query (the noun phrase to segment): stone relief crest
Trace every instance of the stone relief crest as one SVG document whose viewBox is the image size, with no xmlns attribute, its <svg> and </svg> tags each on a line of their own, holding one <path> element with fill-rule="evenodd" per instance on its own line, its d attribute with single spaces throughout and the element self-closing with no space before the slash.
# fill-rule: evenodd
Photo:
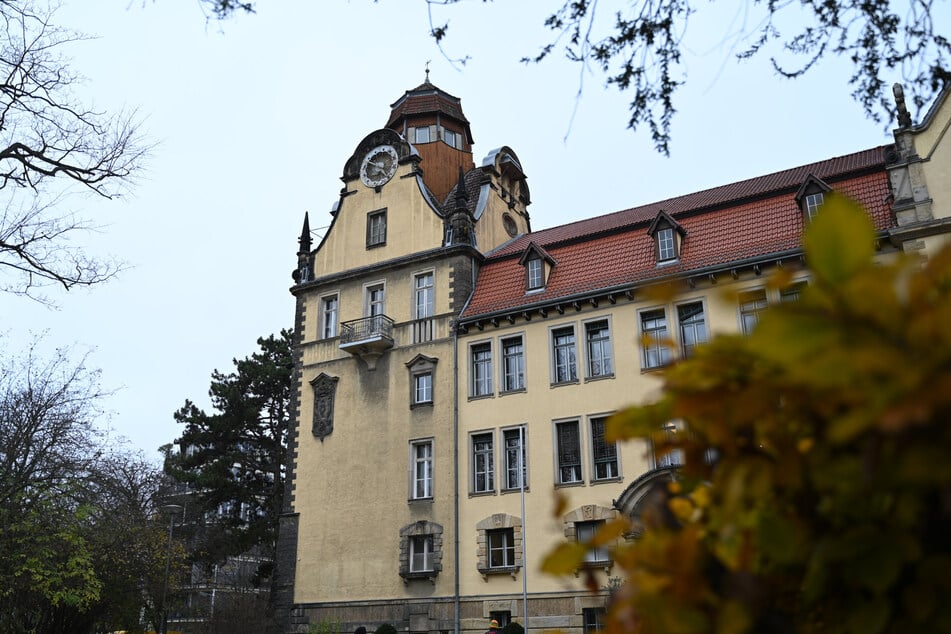
<svg viewBox="0 0 951 634">
<path fill-rule="evenodd" d="M 322 440 L 333 431 L 334 400 L 336 388 L 339 377 L 332 377 L 322 372 L 310 382 L 314 391 L 314 401 L 312 434 Z"/>
</svg>

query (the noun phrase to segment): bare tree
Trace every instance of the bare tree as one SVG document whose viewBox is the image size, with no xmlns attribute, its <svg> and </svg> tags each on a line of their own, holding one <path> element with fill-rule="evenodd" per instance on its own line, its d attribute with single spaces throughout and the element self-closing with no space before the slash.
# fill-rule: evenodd
<svg viewBox="0 0 951 634">
<path fill-rule="evenodd" d="M 71 69 L 62 49 L 84 37 L 55 25 L 52 21 L 56 7 L 47 0 L 0 0 L 0 194 L 0 266 L 6 274 L 0 277 L 0 290 L 43 300 L 40 288 L 61 284 L 65 289 L 99 283 L 113 277 L 120 268 L 116 262 L 88 256 L 81 247 L 69 242 L 76 233 L 96 229 L 93 224 L 64 209 L 65 194 L 78 188 L 109 199 L 124 192 L 148 149 L 139 135 L 134 111 L 110 115 L 97 111 L 78 100 L 73 91 L 83 79 Z"/>
</svg>

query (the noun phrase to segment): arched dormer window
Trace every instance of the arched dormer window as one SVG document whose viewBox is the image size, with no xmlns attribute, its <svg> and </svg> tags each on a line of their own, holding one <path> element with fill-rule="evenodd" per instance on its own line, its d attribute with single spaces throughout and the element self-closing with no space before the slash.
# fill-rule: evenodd
<svg viewBox="0 0 951 634">
<path fill-rule="evenodd" d="M 557 262 L 542 248 L 533 242 L 528 245 L 520 259 L 519 263 L 525 267 L 526 281 L 526 292 L 540 291 L 545 288 L 552 269 Z"/>
<path fill-rule="evenodd" d="M 821 206 L 824 202 L 826 194 L 831 191 L 831 187 L 823 181 L 810 173 L 798 191 L 795 197 L 796 202 L 803 214 L 805 219 L 811 221 L 815 216 Z"/>
<path fill-rule="evenodd" d="M 658 266 L 679 261 L 683 239 L 686 235 L 686 230 L 668 214 L 661 210 L 650 225 L 647 232 L 654 240 L 655 256 Z"/>
</svg>

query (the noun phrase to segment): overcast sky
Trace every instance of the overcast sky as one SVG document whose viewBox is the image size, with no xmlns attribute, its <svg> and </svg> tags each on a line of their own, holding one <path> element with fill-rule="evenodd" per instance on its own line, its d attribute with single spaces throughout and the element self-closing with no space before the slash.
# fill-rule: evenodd
<svg viewBox="0 0 951 634">
<path fill-rule="evenodd" d="M 133 193 L 121 201 L 73 200 L 74 208 L 107 228 L 86 240 L 91 251 L 115 255 L 130 266 L 119 279 L 92 289 L 52 293 L 57 310 L 17 297 L 0 295 L 0 312 L 8 351 L 43 333 L 46 349 L 71 345 L 90 351 L 89 364 L 102 369 L 102 385 L 118 391 L 104 403 L 113 414 L 107 424 L 154 460 L 157 448 L 181 434 L 171 415 L 189 397 L 205 408 L 211 371 L 230 371 L 232 359 L 254 352 L 256 338 L 292 325 L 294 303 L 288 291 L 304 211 L 310 211 L 311 228 L 324 227 L 340 190 L 344 163 L 364 136 L 384 125 L 392 102 L 423 81 L 425 63 L 430 60 L 431 82 L 460 99 L 473 131 L 476 164 L 495 147 L 509 145 L 521 159 L 531 192 L 532 228 L 540 229 L 891 142 L 887 129 L 867 119 L 849 96 L 848 66 L 824 64 L 805 79 L 792 82 L 775 77 L 766 58 L 736 65 L 724 33 L 741 18 L 739 1 L 715 3 L 721 20 L 696 15 L 691 24 L 692 43 L 684 60 L 689 83 L 678 95 L 670 159 L 657 154 L 647 133 L 628 131 L 626 97 L 604 87 L 604 79 L 563 60 L 562 56 L 536 66 L 518 63 L 545 42 L 543 3 L 475 1 L 439 10 L 434 21 L 451 23 L 446 48 L 452 56 L 471 56 L 465 67 L 453 67 L 427 35 L 429 23 L 423 0 L 259 0 L 257 14 L 209 25 L 196 0 L 67 0 L 57 16 L 60 24 L 98 37 L 70 46 L 74 67 L 88 78 L 83 93 L 101 109 L 137 108 L 155 150 Z M 575 100 L 583 76 L 583 96 Z"/>
</svg>

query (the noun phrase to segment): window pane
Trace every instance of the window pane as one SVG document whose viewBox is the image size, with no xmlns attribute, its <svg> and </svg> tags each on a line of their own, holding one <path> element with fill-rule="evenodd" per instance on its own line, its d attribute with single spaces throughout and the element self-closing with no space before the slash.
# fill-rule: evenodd
<svg viewBox="0 0 951 634">
<path fill-rule="evenodd" d="M 367 316 L 379 316 L 384 314 L 385 310 L 385 290 L 382 285 L 367 287 Z"/>
<path fill-rule="evenodd" d="M 507 567 L 515 566 L 514 548 L 514 530 L 510 529 L 487 530 L 487 538 L 489 553 L 488 562 L 490 568 Z"/>
<path fill-rule="evenodd" d="M 471 346 L 471 392 L 473 396 L 480 396 L 487 395 L 492 393 L 492 370 L 491 347 L 491 343 L 484 343 Z"/>
<path fill-rule="evenodd" d="M 414 403 L 428 403 L 432 402 L 432 374 L 428 372 L 414 375 Z"/>
<path fill-rule="evenodd" d="M 612 355 L 608 320 L 585 324 L 586 332 L 588 360 L 588 377 L 609 376 L 613 374 Z"/>
<path fill-rule="evenodd" d="M 606 418 L 592 418 L 591 423 L 591 432 L 593 456 L 595 471 L 594 477 L 598 480 L 615 478 L 619 477 L 619 473 L 617 457 L 617 443 L 608 443 L 605 439 L 605 424 Z"/>
<path fill-rule="evenodd" d="M 573 326 L 552 331 L 554 378 L 554 383 L 577 381 L 576 358 L 574 332 Z"/>
<path fill-rule="evenodd" d="M 428 126 L 424 127 L 415 128 L 415 143 L 426 143 L 430 142 L 430 128 Z"/>
<path fill-rule="evenodd" d="M 415 499 L 432 497 L 433 491 L 433 465 L 432 446 L 431 442 L 416 443 L 413 448 L 414 454 L 414 481 L 413 498 Z"/>
<path fill-rule="evenodd" d="M 541 258 L 531 258 L 526 263 L 529 289 L 536 289 L 544 286 L 543 271 L 543 264 Z"/>
<path fill-rule="evenodd" d="M 507 489 L 516 489 L 522 487 L 522 481 L 519 476 L 519 466 L 521 463 L 521 469 L 522 477 L 527 486 L 527 458 L 524 447 L 522 435 L 523 431 L 518 429 L 510 429 L 504 431 L 505 452 L 506 486 Z"/>
<path fill-rule="evenodd" d="M 336 295 L 322 299 L 322 338 L 330 338 L 336 336 L 338 316 L 338 299 Z"/>
<path fill-rule="evenodd" d="M 472 435 L 473 469 L 473 491 L 478 492 L 494 491 L 494 456 L 493 439 L 491 433 Z"/>
<path fill-rule="evenodd" d="M 581 544 L 586 544 L 591 542 L 594 538 L 596 533 L 603 524 L 603 521 L 589 521 L 575 523 L 577 540 Z M 608 550 L 606 546 L 599 546 L 589 550 L 585 556 L 585 562 L 604 562 L 609 560 Z"/>
<path fill-rule="evenodd" d="M 434 277 L 433 273 L 425 273 L 415 276 L 415 315 L 417 319 L 431 317 L 434 313 Z"/>
<path fill-rule="evenodd" d="M 433 559 L 433 535 L 423 535 L 410 537 L 410 572 L 425 572 L 434 570 Z"/>
<path fill-rule="evenodd" d="M 662 308 L 641 313 L 642 348 L 643 358 L 643 367 L 646 369 L 660 367 L 670 362 L 670 349 L 667 343 L 668 335 L 665 312 Z"/>
<path fill-rule="evenodd" d="M 661 230 L 657 233 L 658 259 L 661 261 L 673 259 L 676 257 L 674 237 L 672 228 L 666 228 Z"/>
<path fill-rule="evenodd" d="M 367 246 L 379 245 L 385 243 L 386 239 L 386 215 L 385 211 L 371 213 L 367 217 Z"/>
<path fill-rule="evenodd" d="M 582 482 L 581 469 L 581 453 L 578 421 L 563 422 L 556 425 L 556 437 L 558 456 L 558 483 L 564 483 Z"/>
<path fill-rule="evenodd" d="M 758 322 L 761 312 L 766 309 L 768 304 L 765 289 L 758 289 L 752 291 L 741 293 L 739 297 L 740 305 L 740 322 L 742 333 L 749 334 Z"/>
<path fill-rule="evenodd" d="M 695 347 L 707 340 L 704 312 L 702 303 L 697 302 L 678 306 L 678 316 L 680 324 L 681 344 L 682 353 L 685 358 L 691 356 Z"/>
<path fill-rule="evenodd" d="M 514 337 L 502 340 L 503 362 L 503 390 L 509 391 L 524 389 L 524 353 L 522 337 Z"/>
</svg>

